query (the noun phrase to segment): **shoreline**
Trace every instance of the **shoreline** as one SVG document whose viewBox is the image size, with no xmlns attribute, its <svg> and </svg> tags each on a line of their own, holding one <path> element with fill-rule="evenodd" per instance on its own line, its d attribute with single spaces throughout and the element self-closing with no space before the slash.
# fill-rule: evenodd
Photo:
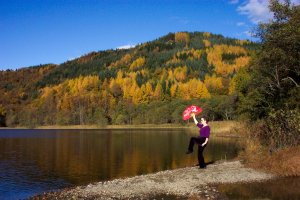
<svg viewBox="0 0 300 200">
<path fill-rule="evenodd" d="M 34 127 L 32 128 L 23 126 L 11 127 L 0 127 L 0 131 L 2 129 L 115 129 L 130 128 L 134 129 L 135 128 L 196 128 L 197 130 L 197 126 L 195 126 L 194 122 L 188 122 L 185 124 L 175 124 L 170 123 L 164 124 L 150 124 L 122 125 L 108 125 L 104 126 L 96 125 L 47 125 Z M 235 128 L 241 126 L 241 122 L 235 121 L 211 121 L 210 123 L 209 121 L 209 126 L 213 129 L 217 130 L 218 132 L 223 131 L 221 132 L 226 132 L 230 131 Z"/>
<path fill-rule="evenodd" d="M 92 183 L 87 185 L 64 189 L 54 192 L 46 192 L 46 193 L 31 197 L 30 199 L 151 199 L 155 198 L 166 199 L 170 198 L 171 199 L 226 199 L 213 185 L 231 183 L 241 183 L 269 180 L 277 177 L 275 175 L 245 167 L 239 160 L 234 161 L 218 162 L 208 166 L 204 170 L 197 167 L 189 167 L 163 171 L 155 173 L 108 181 Z"/>
<path fill-rule="evenodd" d="M 57 125 L 49 126 L 39 126 L 34 128 L 22 127 L 0 127 L 0 131 L 3 130 L 24 130 L 22 129 L 29 130 L 114 130 L 131 129 L 135 130 L 142 129 L 183 129 L 192 131 L 196 134 L 198 132 L 198 128 L 195 124 L 191 122 L 187 124 L 150 124 L 128 125 L 109 125 L 102 127 L 95 125 L 75 125 L 61 126 Z M 210 128 L 211 126 L 212 137 L 236 138 L 241 138 L 246 136 L 238 131 L 242 125 L 239 121 L 213 121 L 209 123 Z"/>
<path fill-rule="evenodd" d="M 60 125 L 42 126 L 38 126 L 33 128 L 23 127 L 0 127 L 0 131 L 2 129 L 101 129 L 140 129 L 151 128 L 155 129 L 160 128 L 192 128 L 193 126 L 194 125 L 189 125 L 171 124 L 142 124 L 138 125 L 109 125 L 105 126 L 91 125 Z"/>
</svg>

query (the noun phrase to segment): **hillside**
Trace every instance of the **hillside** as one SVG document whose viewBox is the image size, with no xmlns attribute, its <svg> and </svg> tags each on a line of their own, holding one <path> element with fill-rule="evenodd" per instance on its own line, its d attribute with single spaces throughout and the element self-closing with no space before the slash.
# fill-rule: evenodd
<svg viewBox="0 0 300 200">
<path fill-rule="evenodd" d="M 130 49 L 121 49 L 92 52 L 81 57 L 58 65 L 49 64 L 15 70 L 0 71 L 0 120 L 2 125 L 13 126 L 60 125 L 93 124 L 103 125 L 108 124 L 174 123 L 181 123 L 181 112 L 187 104 L 194 103 L 207 108 L 205 113 L 213 119 L 230 119 L 234 118 L 235 87 L 237 79 L 236 74 L 247 66 L 251 56 L 258 47 L 256 43 L 229 38 L 205 32 L 179 32 L 169 34 L 153 41 L 140 44 Z"/>
</svg>

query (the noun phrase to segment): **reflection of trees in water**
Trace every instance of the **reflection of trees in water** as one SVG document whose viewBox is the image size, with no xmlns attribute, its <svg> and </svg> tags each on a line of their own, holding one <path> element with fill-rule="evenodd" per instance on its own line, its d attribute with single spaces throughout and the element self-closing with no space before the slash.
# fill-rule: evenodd
<svg viewBox="0 0 300 200">
<path fill-rule="evenodd" d="M 25 160 L 31 160 L 46 176 L 53 175 L 57 176 L 76 184 L 82 184 L 97 181 L 132 176 L 139 174 L 144 174 L 163 170 L 195 165 L 197 162 L 197 155 L 196 146 L 194 155 L 186 155 L 185 153 L 189 140 L 190 135 L 185 134 L 185 130 L 178 129 L 146 130 L 85 130 L 79 131 L 75 130 L 51 131 L 47 130 L 43 131 L 35 130 L 32 138 L 29 132 L 27 137 L 2 139 L 0 147 L 1 152 L 8 152 L 12 151 L 19 152 L 18 158 L 14 158 L 18 162 L 22 162 Z M 206 161 L 222 159 L 226 153 L 228 159 L 236 154 L 236 146 L 234 140 L 222 139 L 211 139 L 204 153 Z M 4 155 L 4 160 L 9 158 Z M 39 134 L 39 137 L 35 137 L 35 134 Z"/>
<path fill-rule="evenodd" d="M 210 143 L 207 147 L 205 151 L 206 151 L 208 158 L 208 160 L 216 161 L 217 160 L 226 160 L 231 159 L 237 156 L 240 149 L 240 140 L 235 138 L 227 138 L 217 137 L 210 140 Z"/>
</svg>

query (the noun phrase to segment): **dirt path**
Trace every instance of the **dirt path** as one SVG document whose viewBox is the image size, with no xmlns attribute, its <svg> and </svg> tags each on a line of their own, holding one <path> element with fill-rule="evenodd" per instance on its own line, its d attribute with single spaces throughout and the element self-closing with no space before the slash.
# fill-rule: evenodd
<svg viewBox="0 0 300 200">
<path fill-rule="evenodd" d="M 207 166 L 207 168 L 203 170 L 196 167 L 190 167 L 173 170 L 164 171 L 152 174 L 137 176 L 130 178 L 111 180 L 113 181 L 100 182 L 84 186 L 67 189 L 57 192 L 47 193 L 35 197 L 32 199 L 114 199 L 176 199 L 224 199 L 212 185 L 212 184 L 223 183 L 246 182 L 260 181 L 273 178 L 275 177 L 272 175 L 246 168 L 238 161 L 230 161 Z"/>
</svg>

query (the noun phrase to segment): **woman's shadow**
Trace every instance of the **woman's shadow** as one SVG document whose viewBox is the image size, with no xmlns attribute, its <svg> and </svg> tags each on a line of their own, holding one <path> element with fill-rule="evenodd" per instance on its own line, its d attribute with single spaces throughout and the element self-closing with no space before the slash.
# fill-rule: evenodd
<svg viewBox="0 0 300 200">
<path fill-rule="evenodd" d="M 215 163 L 215 161 L 212 161 L 205 163 L 206 165 L 207 166 Z M 198 164 L 194 166 L 199 166 L 199 164 Z"/>
</svg>

